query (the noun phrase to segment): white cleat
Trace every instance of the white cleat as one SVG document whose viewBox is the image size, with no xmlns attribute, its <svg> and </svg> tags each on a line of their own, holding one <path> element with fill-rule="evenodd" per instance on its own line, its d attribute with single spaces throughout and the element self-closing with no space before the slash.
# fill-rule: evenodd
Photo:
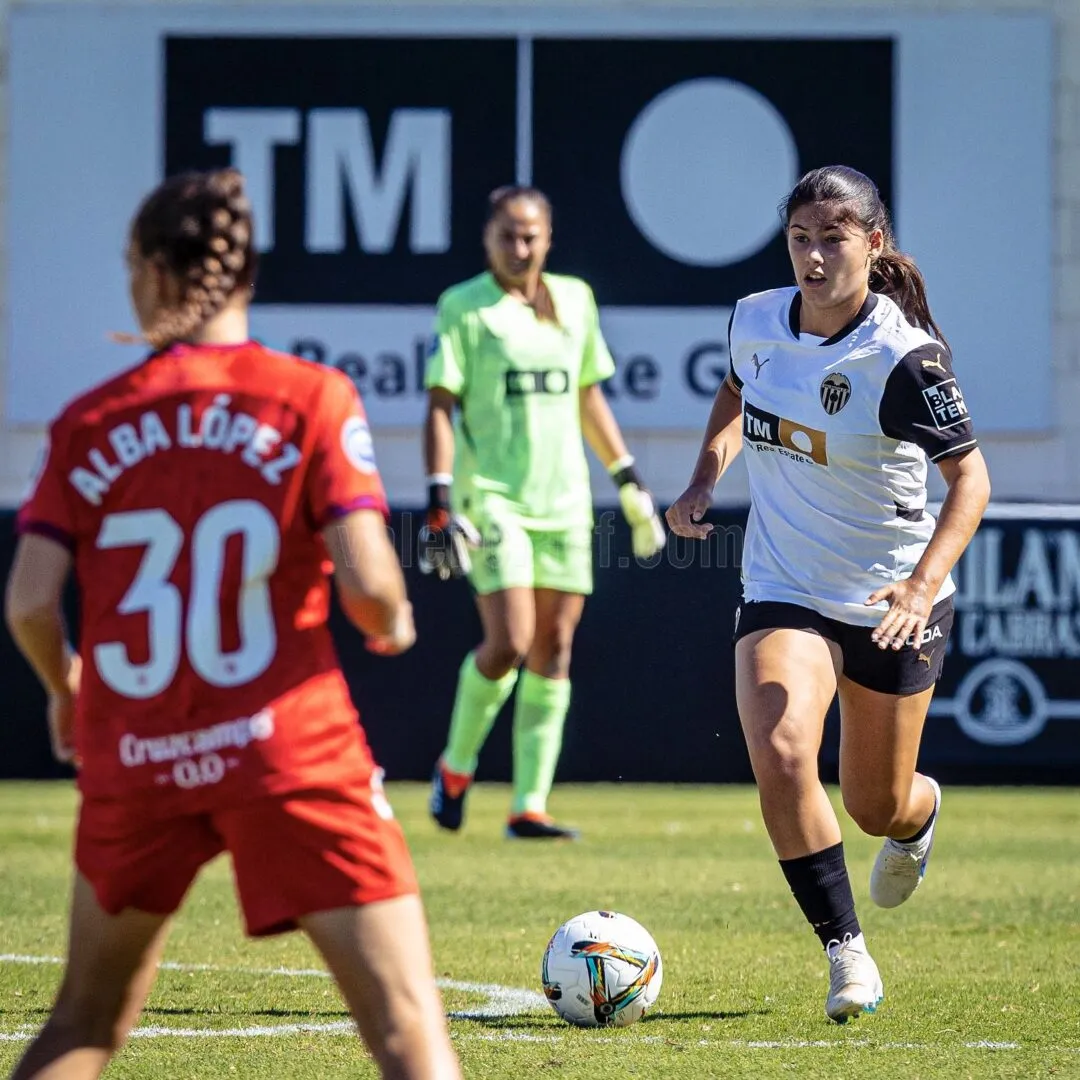
<svg viewBox="0 0 1080 1080">
<path fill-rule="evenodd" d="M 849 933 L 843 941 L 831 940 L 826 949 L 830 964 L 830 987 L 825 1009 L 828 1018 L 840 1024 L 862 1013 L 873 1013 L 883 998 L 883 986 L 877 966 L 867 951 L 863 934 L 852 937 Z"/>
<path fill-rule="evenodd" d="M 883 908 L 895 908 L 910 898 L 922 882 L 931 852 L 940 809 L 941 793 L 939 785 L 931 777 L 926 777 L 934 792 L 935 800 L 933 820 L 926 834 L 918 841 L 907 843 L 887 838 L 877 856 L 870 876 L 870 895 L 875 904 Z"/>
</svg>

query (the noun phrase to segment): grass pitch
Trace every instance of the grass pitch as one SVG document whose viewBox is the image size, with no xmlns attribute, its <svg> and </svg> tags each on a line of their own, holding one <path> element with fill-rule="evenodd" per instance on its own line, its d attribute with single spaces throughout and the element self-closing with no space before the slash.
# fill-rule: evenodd
<svg viewBox="0 0 1080 1080">
<path fill-rule="evenodd" d="M 451 1031 L 468 1077 L 644 1077 L 677 1080 L 717 1077 L 921 1078 L 1080 1077 L 1080 795 L 1075 790 L 947 789 L 928 881 L 910 903 L 894 911 L 878 911 L 867 897 L 867 877 L 877 845 L 845 821 L 846 845 L 862 922 L 887 995 L 878 1013 L 840 1028 L 825 1021 L 826 962 L 784 885 L 761 824 L 754 790 L 743 787 L 582 786 L 558 788 L 552 809 L 586 831 L 581 843 L 537 847 L 501 839 L 507 789 L 480 784 L 470 797 L 468 822 L 462 836 L 439 835 L 425 816 L 425 788 L 391 784 L 390 797 L 409 836 L 424 890 Z M 177 922 L 140 1030 L 106 1074 L 118 1078 L 280 1077 L 300 1080 L 375 1076 L 332 984 L 299 934 L 253 943 L 242 939 L 226 861 L 206 869 Z M 63 955 L 75 796 L 70 784 L 0 784 L 0 1073 L 12 1067 L 28 1034 L 44 1021 L 62 969 L 51 959 Z M 538 999 L 540 955 L 553 928 L 576 912 L 605 907 L 625 911 L 650 929 L 662 950 L 666 977 L 656 1012 L 627 1030 L 588 1031 L 568 1028 Z"/>
</svg>

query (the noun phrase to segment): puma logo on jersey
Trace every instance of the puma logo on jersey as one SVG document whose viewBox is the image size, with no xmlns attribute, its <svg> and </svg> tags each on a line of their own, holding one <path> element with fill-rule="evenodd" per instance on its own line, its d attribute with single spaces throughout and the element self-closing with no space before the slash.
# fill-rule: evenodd
<svg viewBox="0 0 1080 1080">
<path fill-rule="evenodd" d="M 926 663 L 929 669 L 931 665 L 932 654 L 932 650 L 928 653 L 924 653 L 920 652 L 917 657 L 918 661 L 922 661 Z"/>
<path fill-rule="evenodd" d="M 755 380 L 757 379 L 763 366 L 772 359 L 768 357 L 760 361 L 756 353 L 755 352 L 750 359 L 753 364 L 755 369 Z"/>
<path fill-rule="evenodd" d="M 921 362 L 923 368 L 936 368 L 945 373 L 947 373 L 939 353 L 936 360 L 931 360 L 923 359 Z"/>
</svg>

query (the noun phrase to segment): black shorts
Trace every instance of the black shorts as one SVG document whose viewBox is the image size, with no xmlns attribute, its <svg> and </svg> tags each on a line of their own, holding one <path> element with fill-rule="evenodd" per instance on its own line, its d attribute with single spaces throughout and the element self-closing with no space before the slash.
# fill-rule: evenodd
<svg viewBox="0 0 1080 1080">
<path fill-rule="evenodd" d="M 770 629 L 792 628 L 814 633 L 837 644 L 841 650 L 843 674 L 854 683 L 878 692 L 895 695 L 912 695 L 931 688 L 940 677 L 947 643 L 954 619 L 953 597 L 949 596 L 934 606 L 918 647 L 910 639 L 900 650 L 882 649 L 870 639 L 874 626 L 857 626 L 826 617 L 808 608 L 785 602 L 745 602 L 737 609 L 733 643 L 753 632 Z"/>
</svg>

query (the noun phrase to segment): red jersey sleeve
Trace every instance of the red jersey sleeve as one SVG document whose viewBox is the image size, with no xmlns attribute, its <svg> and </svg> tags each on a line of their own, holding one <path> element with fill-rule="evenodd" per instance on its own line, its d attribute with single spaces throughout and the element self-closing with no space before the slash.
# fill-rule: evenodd
<svg viewBox="0 0 1080 1080">
<path fill-rule="evenodd" d="M 307 475 L 307 497 L 313 523 L 319 531 L 334 519 L 359 509 L 376 509 L 389 518 L 387 499 L 377 468 L 371 433 L 360 397 L 351 381 L 343 373 L 327 371 L 326 385 L 317 414 L 313 419 L 315 430 L 312 461 Z"/>
<path fill-rule="evenodd" d="M 55 423 L 49 431 L 29 493 L 18 512 L 16 522 L 17 531 L 20 535 L 29 534 L 43 535 L 63 545 L 70 551 L 74 551 L 77 529 L 71 491 L 64 466 L 65 448 L 62 432 Z"/>
</svg>

